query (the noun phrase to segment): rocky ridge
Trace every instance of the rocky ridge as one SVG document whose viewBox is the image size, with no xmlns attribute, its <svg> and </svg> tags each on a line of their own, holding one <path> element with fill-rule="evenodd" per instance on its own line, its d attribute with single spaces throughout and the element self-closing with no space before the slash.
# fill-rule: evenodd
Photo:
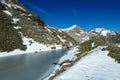
<svg viewBox="0 0 120 80">
<path fill-rule="evenodd" d="M 44 45 L 50 46 L 48 45 L 61 45 L 63 47 L 70 46 L 68 47 L 75 45 L 76 43 L 76 41 L 64 32 L 59 29 L 53 28 L 48 25 L 43 21 L 40 18 L 40 17 L 34 14 L 28 10 L 17 0 L 1 0 L 0 3 L 0 35 L 1 38 L 0 43 L 0 50 L 1 52 L 6 51 L 11 51 L 17 49 L 25 50 L 29 47 L 25 45 L 27 44 L 23 44 L 24 42 L 23 38 L 28 38 L 29 40 L 29 44 L 34 44 L 34 41 Z"/>
</svg>

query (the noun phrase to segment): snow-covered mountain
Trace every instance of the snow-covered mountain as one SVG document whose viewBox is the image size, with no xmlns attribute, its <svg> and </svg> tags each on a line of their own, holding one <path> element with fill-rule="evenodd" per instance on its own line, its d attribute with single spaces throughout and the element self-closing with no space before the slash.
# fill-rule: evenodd
<svg viewBox="0 0 120 80">
<path fill-rule="evenodd" d="M 44 45 L 43 48 L 45 45 L 45 48 L 53 45 L 54 49 L 56 45 L 58 45 L 62 47 L 67 46 L 72 46 L 76 44 L 76 41 L 71 37 L 61 30 L 59 29 L 53 28 L 48 25 L 43 21 L 40 18 L 40 17 L 34 14 L 28 10 L 17 0 L 0 0 L 0 39 L 0 52 L 9 51 L 11 51 L 17 49 L 26 50 L 31 47 L 31 48 L 35 48 L 36 45 L 37 47 L 37 51 L 41 50 L 42 49 L 40 45 Z M 38 47 L 37 44 L 40 44 Z"/>
<path fill-rule="evenodd" d="M 77 25 L 74 25 L 70 27 L 65 29 L 61 29 L 64 31 L 69 32 L 73 30 L 79 29 L 81 28 Z"/>
<path fill-rule="evenodd" d="M 117 35 L 117 33 L 116 32 L 112 30 L 108 30 L 104 28 L 98 28 L 88 31 L 95 34 L 95 35 L 104 36 Z"/>
<path fill-rule="evenodd" d="M 77 42 L 82 43 L 88 40 L 89 40 L 90 36 L 87 31 L 84 31 L 84 30 L 79 27 L 81 26 L 75 25 L 74 25 L 70 27 L 65 29 L 61 29 L 64 31 L 69 35 L 74 38 Z"/>
<path fill-rule="evenodd" d="M 120 42 L 120 34 L 112 30 L 110 30 L 103 28 L 97 28 L 92 30 L 91 31 L 90 29 L 89 34 L 92 34 L 92 36 L 96 36 L 98 38 L 104 38 L 104 39 L 109 41 L 112 42 Z"/>
</svg>

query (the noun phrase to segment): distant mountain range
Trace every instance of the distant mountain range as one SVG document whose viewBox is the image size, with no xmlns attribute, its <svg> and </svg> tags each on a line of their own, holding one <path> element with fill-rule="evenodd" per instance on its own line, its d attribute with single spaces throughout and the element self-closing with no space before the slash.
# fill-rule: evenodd
<svg viewBox="0 0 120 80">
<path fill-rule="evenodd" d="M 112 30 L 108 30 L 104 28 L 96 28 L 89 31 L 86 31 L 80 28 L 80 26 L 76 25 L 74 25 L 70 27 L 65 29 L 60 29 L 64 31 L 68 34 L 68 35 L 75 39 L 79 44 L 89 40 L 94 37 L 95 38 L 97 39 L 98 38 L 102 39 L 103 38 L 110 42 L 120 42 L 120 34 Z"/>
</svg>

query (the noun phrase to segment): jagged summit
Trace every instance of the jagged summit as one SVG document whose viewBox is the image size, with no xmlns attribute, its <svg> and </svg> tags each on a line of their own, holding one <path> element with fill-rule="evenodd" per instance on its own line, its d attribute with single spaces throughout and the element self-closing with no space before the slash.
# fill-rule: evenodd
<svg viewBox="0 0 120 80">
<path fill-rule="evenodd" d="M 76 25 L 71 26 L 71 27 L 64 29 L 61 30 L 66 31 L 68 31 L 66 32 L 73 30 L 78 30 L 76 29 L 80 30 L 81 29 L 80 26 L 75 24 Z"/>
<path fill-rule="evenodd" d="M 64 31 L 76 40 L 77 42 L 82 43 L 88 40 L 89 40 L 89 36 L 88 32 L 83 30 L 84 29 L 81 29 L 79 25 L 74 25 L 70 27 L 65 29 L 61 29 Z"/>
</svg>

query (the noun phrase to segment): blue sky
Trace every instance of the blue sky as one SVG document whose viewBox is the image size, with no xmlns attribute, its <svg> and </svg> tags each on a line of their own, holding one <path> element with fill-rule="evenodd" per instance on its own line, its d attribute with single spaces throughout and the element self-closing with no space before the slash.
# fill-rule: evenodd
<svg viewBox="0 0 120 80">
<path fill-rule="evenodd" d="M 40 16 L 42 20 L 51 26 L 54 27 L 66 28 L 71 26 L 75 24 L 79 25 L 82 28 L 86 30 L 89 30 L 95 28 L 102 28 L 112 29 L 117 31 L 120 32 L 120 0 L 18 0 L 23 3 L 26 8 L 30 10 L 34 13 Z"/>
</svg>

